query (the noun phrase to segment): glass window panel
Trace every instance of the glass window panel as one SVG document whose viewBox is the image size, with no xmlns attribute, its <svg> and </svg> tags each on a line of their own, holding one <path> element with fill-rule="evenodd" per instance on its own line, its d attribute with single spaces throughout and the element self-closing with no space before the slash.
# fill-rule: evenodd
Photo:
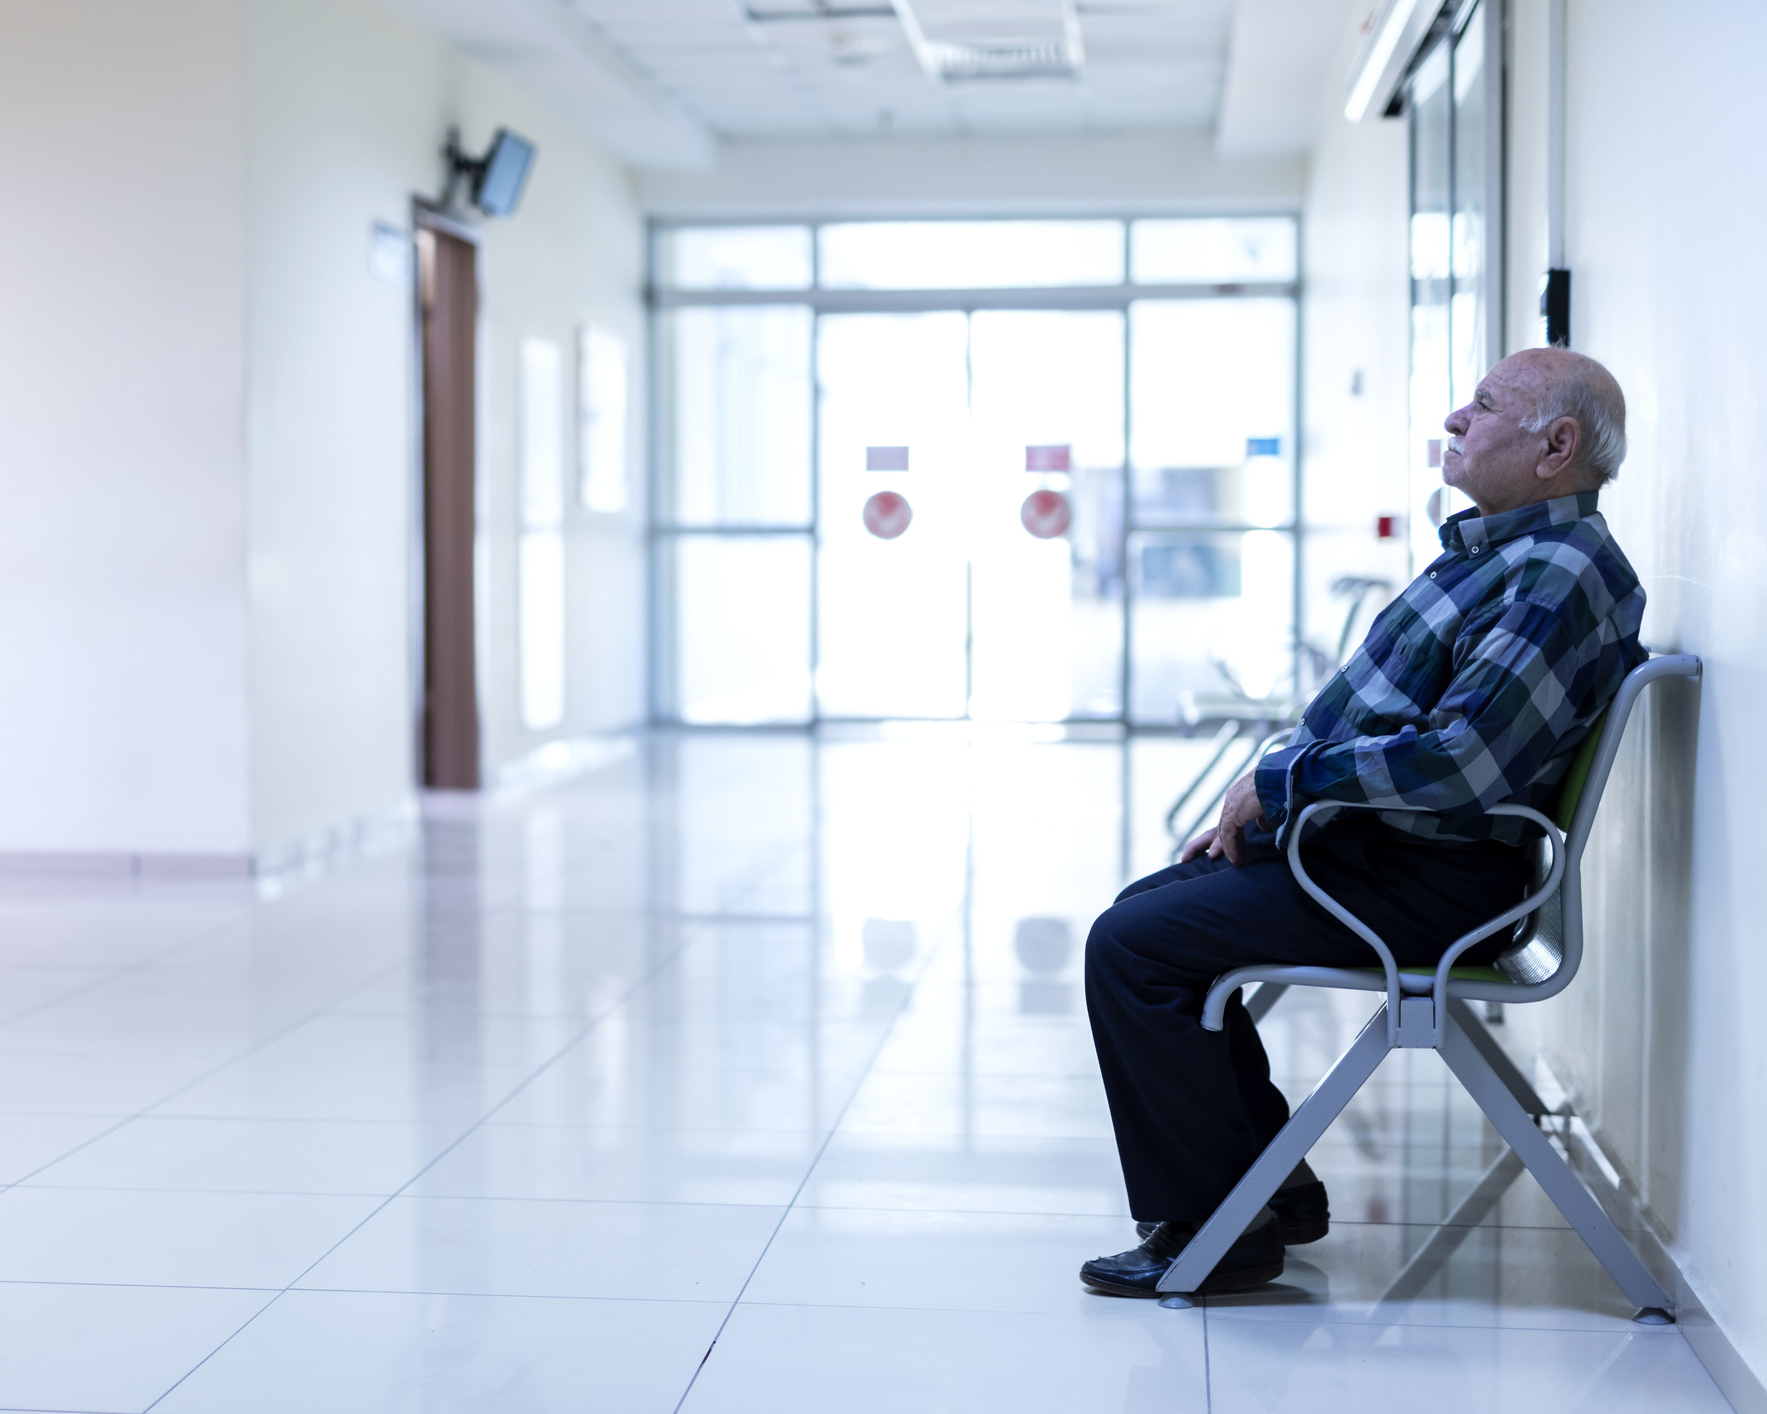
<svg viewBox="0 0 1767 1414">
<path fill-rule="evenodd" d="M 884 289 L 1004 288 L 1120 284 L 1124 278 L 1122 222 L 1094 221 L 1015 221 L 842 223 L 820 229 L 820 280 L 824 287 Z"/>
<path fill-rule="evenodd" d="M 1131 458 L 1135 520 L 1141 524 L 1242 524 L 1280 526 L 1292 520 L 1295 309 L 1289 299 L 1139 301 L 1131 307 Z"/>
<path fill-rule="evenodd" d="M 1439 45 L 1420 66 L 1412 87 L 1411 341 L 1409 522 L 1413 563 L 1421 567 L 1441 551 L 1435 530 L 1448 512 L 1440 470 L 1445 418 L 1452 410 L 1450 321 L 1452 116 L 1449 46 Z"/>
<path fill-rule="evenodd" d="M 868 314 L 825 316 L 818 341 L 822 449 L 820 465 L 822 479 L 818 693 L 824 715 L 856 717 L 962 717 L 966 702 L 968 478 L 972 450 L 969 421 L 967 320 L 960 311 L 906 315 Z M 867 532 L 862 514 L 869 497 L 888 490 L 905 497 L 913 516 L 905 532 L 887 541 Z M 867 447 L 907 447 L 907 471 L 867 471 Z"/>
<path fill-rule="evenodd" d="M 1454 132 L 1454 202 L 1450 233 L 1450 327 L 1452 346 L 1449 401 L 1456 407 L 1469 401 L 1487 363 L 1486 225 L 1485 220 L 1486 140 L 1485 26 L 1482 14 L 1476 12 L 1453 47 Z"/>
<path fill-rule="evenodd" d="M 1263 698 L 1293 693 L 1293 537 L 1285 531 L 1258 530 L 1242 533 L 1141 532 L 1130 536 L 1128 561 L 1131 584 L 1131 720 L 1139 725 L 1213 721 L 1255 715 Z"/>
<path fill-rule="evenodd" d="M 625 342 L 617 333 L 594 325 L 584 325 L 579 331 L 578 360 L 578 483 L 581 502 L 590 510 L 613 513 L 626 509 L 628 501 L 627 449 L 626 433 L 629 396 L 628 360 Z"/>
<path fill-rule="evenodd" d="M 972 316 L 970 357 L 974 442 L 971 461 L 972 715 L 981 719 L 1036 720 L 1118 716 L 1121 698 L 1121 466 L 1123 454 L 1123 316 L 1110 312 L 981 311 Z M 1067 499 L 1072 520 L 1064 534 L 1047 540 L 1032 537 L 1020 519 L 1023 502 L 1036 490 L 1054 491 Z M 1031 447 L 1067 449 L 1068 471 L 1026 471 Z"/>
<path fill-rule="evenodd" d="M 555 342 L 527 337 L 520 342 L 519 411 L 520 502 L 523 527 L 532 529 L 555 528 L 563 523 L 561 350 Z"/>
<path fill-rule="evenodd" d="M 1292 281 L 1297 277 L 1297 228 L 1292 217 L 1140 220 L 1131 227 L 1131 278 L 1138 283 L 1206 283 Z"/>
<path fill-rule="evenodd" d="M 524 533 L 519 542 L 519 601 L 520 699 L 523 724 L 530 730 L 544 730 L 562 722 L 565 708 L 565 571 L 562 533 L 551 530 Z"/>
<path fill-rule="evenodd" d="M 724 537 L 715 535 L 687 535 L 659 542 L 662 599 L 673 630 L 661 694 L 664 714 L 695 724 L 750 724 L 806 722 L 810 714 L 810 538 L 806 535 Z"/>
<path fill-rule="evenodd" d="M 739 289 L 764 290 L 787 290 L 808 288 L 812 281 L 812 251 L 810 227 L 784 226 L 686 227 L 667 230 L 660 235 L 660 273 L 663 286 L 687 290 Z"/>
<path fill-rule="evenodd" d="M 662 523 L 700 526 L 807 525 L 811 516 L 811 310 L 802 306 L 682 307 L 660 320 L 666 360 L 667 436 L 659 509 Z"/>
</svg>

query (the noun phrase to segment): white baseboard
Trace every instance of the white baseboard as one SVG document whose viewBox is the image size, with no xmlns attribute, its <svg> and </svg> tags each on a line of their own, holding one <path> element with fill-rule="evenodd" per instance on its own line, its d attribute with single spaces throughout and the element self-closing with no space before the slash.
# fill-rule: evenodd
<svg viewBox="0 0 1767 1414">
<path fill-rule="evenodd" d="M 126 882 L 141 879 L 245 879 L 255 873 L 252 855 L 243 853 L 155 852 L 140 853 L 116 851 L 68 852 L 0 851 L 0 879 L 52 879 Z"/>
<path fill-rule="evenodd" d="M 1674 1303 L 1676 1321 L 1692 1350 L 1738 1414 L 1767 1414 L 1767 1388 L 1704 1306 L 1638 1197 L 1599 1148 L 1587 1128 L 1576 1122 L 1564 1140 L 1570 1164 L 1616 1224 L 1634 1244 L 1645 1263 Z"/>
<path fill-rule="evenodd" d="M 144 852 L 110 851 L 0 851 L 0 880 L 119 882 L 263 878 L 327 870 L 368 853 L 409 841 L 419 814 L 414 798 L 382 811 L 365 813 L 254 853 Z"/>
</svg>

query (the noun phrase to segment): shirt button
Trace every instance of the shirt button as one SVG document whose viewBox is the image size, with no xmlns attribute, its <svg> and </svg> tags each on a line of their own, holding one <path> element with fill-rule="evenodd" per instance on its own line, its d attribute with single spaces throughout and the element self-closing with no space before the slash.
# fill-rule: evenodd
<svg viewBox="0 0 1767 1414">
<path fill-rule="evenodd" d="M 1476 556 L 1480 551 L 1480 547 L 1476 546 L 1472 546 L 1469 553 Z"/>
<path fill-rule="evenodd" d="M 1430 571 L 1428 577 L 1433 580 L 1437 578 L 1437 573 L 1434 571 Z"/>
</svg>

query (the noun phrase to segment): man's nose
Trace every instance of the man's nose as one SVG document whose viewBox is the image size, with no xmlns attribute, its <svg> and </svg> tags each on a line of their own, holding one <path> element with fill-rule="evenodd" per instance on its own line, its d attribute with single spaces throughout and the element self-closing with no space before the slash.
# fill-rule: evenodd
<svg viewBox="0 0 1767 1414">
<path fill-rule="evenodd" d="M 1467 408 L 1463 406 L 1450 413 L 1444 421 L 1444 429 L 1454 435 L 1461 435 L 1465 432 L 1467 424 Z"/>
</svg>

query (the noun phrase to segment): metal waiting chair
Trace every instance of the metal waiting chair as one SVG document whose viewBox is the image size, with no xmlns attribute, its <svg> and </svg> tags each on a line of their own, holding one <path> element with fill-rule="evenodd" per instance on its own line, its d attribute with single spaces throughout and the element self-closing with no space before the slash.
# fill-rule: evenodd
<svg viewBox="0 0 1767 1414">
<path fill-rule="evenodd" d="M 1488 813 L 1529 819 L 1541 829 L 1533 888 L 1526 899 L 1453 942 L 1434 968 L 1398 968 L 1386 942 L 1309 878 L 1302 861 L 1302 837 L 1309 822 L 1326 822 L 1339 810 L 1381 808 L 1320 801 L 1302 809 L 1287 845 L 1288 863 L 1302 889 L 1371 946 L 1382 966 L 1363 970 L 1262 964 L 1238 968 L 1219 977 L 1206 996 L 1201 1023 L 1219 1032 L 1230 995 L 1247 983 L 1263 983 L 1249 1007 L 1258 1017 L 1290 985 L 1385 992 L 1383 1004 L 1158 1283 L 1168 1305 L 1188 1306 L 1207 1275 L 1392 1050 L 1435 1048 L 1510 1148 L 1467 1202 L 1486 1209 L 1524 1164 L 1636 1308 L 1635 1320 L 1651 1325 L 1672 1322 L 1673 1303 L 1607 1214 L 1553 1146 L 1539 1121 L 1553 1114 L 1468 1005 L 1469 1001 L 1524 1003 L 1544 1000 L 1566 989 L 1578 971 L 1584 949 L 1580 862 L 1633 706 L 1646 686 L 1665 677 L 1699 678 L 1702 663 L 1691 654 L 1653 657 L 1627 675 L 1602 719 L 1591 729 L 1561 784 L 1553 819 L 1526 806 L 1498 805 Z M 1458 965 L 1458 958 L 1475 943 L 1520 924 L 1516 941 L 1491 967 Z"/>
</svg>

